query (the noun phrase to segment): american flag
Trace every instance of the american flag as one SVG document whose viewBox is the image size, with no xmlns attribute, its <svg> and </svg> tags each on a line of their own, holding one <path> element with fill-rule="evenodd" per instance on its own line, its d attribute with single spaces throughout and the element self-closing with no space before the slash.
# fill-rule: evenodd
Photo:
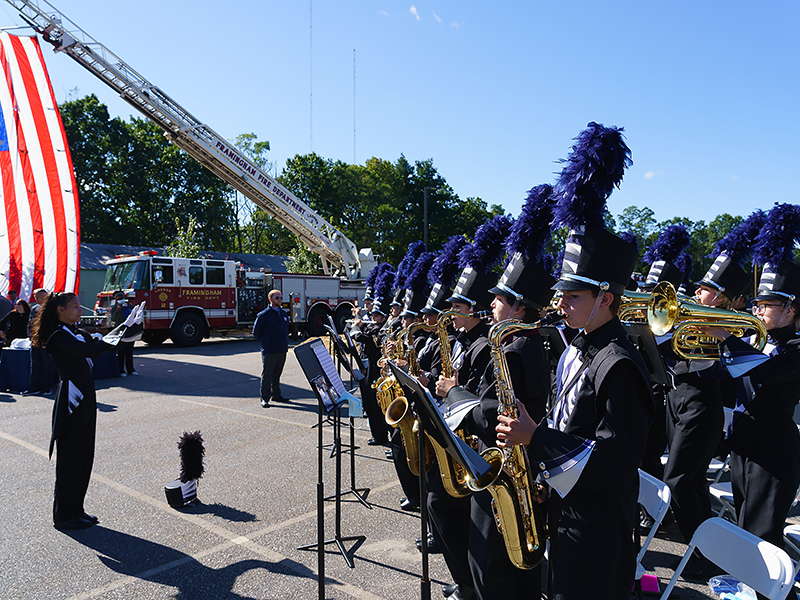
<svg viewBox="0 0 800 600">
<path fill-rule="evenodd" d="M 68 291 L 77 293 L 79 282 L 79 214 L 78 196 L 71 159 L 63 126 L 38 42 L 35 37 L 13 36 L 3 31 L 0 35 L 0 154 L 0 291 L 5 296 L 10 289 L 18 292 L 20 298 L 30 298 L 33 290 L 43 288 L 49 291 Z"/>
</svg>

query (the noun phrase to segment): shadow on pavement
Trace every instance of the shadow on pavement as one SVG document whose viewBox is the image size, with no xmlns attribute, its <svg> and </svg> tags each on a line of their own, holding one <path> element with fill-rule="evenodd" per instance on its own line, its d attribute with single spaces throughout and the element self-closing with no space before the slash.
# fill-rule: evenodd
<svg viewBox="0 0 800 600">
<path fill-rule="evenodd" d="M 71 538 L 98 553 L 99 560 L 108 568 L 119 574 L 175 588 L 177 592 L 173 597 L 179 599 L 199 598 L 236 599 L 249 600 L 254 597 L 241 595 L 233 591 L 237 578 L 245 572 L 255 569 L 264 569 L 271 572 L 316 580 L 315 574 L 302 564 L 286 559 L 276 562 L 252 559 L 244 560 L 219 568 L 209 568 L 188 555 L 172 548 L 124 533 L 105 528 L 99 525 L 89 529 L 66 532 Z"/>
<path fill-rule="evenodd" d="M 257 520 L 254 514 L 231 507 L 217 503 L 209 504 L 204 504 L 198 501 L 180 509 L 181 512 L 192 514 L 210 514 L 229 521 L 240 522 L 253 522 Z"/>
</svg>

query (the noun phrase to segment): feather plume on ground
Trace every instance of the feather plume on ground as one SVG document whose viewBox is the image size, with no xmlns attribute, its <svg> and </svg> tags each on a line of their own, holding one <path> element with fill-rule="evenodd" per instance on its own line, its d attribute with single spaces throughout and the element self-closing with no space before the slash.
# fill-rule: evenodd
<svg viewBox="0 0 800 600">
<path fill-rule="evenodd" d="M 393 283 L 394 289 L 404 289 L 406 286 L 406 281 L 417 260 L 426 249 L 424 242 L 420 240 L 410 243 L 406 254 L 398 266 Z"/>
<path fill-rule="evenodd" d="M 181 461 L 180 480 L 182 483 L 201 478 L 204 472 L 204 467 L 203 462 L 205 451 L 202 437 L 200 431 L 193 432 L 184 432 L 177 445 L 179 449 Z"/>
<path fill-rule="evenodd" d="M 576 229 L 583 225 L 587 230 L 603 228 L 606 202 L 614 187 L 619 187 L 626 168 L 632 164 L 631 153 L 623 138 L 623 128 L 607 127 L 591 121 L 585 130 L 577 136 L 569 157 L 561 162 L 565 164 L 555 188 L 555 196 L 558 202 L 554 210 L 554 227 L 563 226 L 569 229 Z"/>
<path fill-rule="evenodd" d="M 432 264 L 429 278 L 432 283 L 440 283 L 446 287 L 450 287 L 460 271 L 459 261 L 458 256 L 460 251 L 469 243 L 463 235 L 455 235 L 450 237 L 443 247 L 441 251 Z"/>
<path fill-rule="evenodd" d="M 785 262 L 794 262 L 794 249 L 800 239 L 800 206 L 789 204 L 777 204 L 768 214 L 757 238 L 754 249 L 754 261 L 758 263 L 776 265 Z"/>
<path fill-rule="evenodd" d="M 512 223 L 510 219 L 503 215 L 497 215 L 483 224 L 476 230 L 474 243 L 464 247 L 459 254 L 459 263 L 462 268 L 470 267 L 479 272 L 486 274 L 498 263 L 503 256 L 505 241 L 509 234 Z"/>
</svg>

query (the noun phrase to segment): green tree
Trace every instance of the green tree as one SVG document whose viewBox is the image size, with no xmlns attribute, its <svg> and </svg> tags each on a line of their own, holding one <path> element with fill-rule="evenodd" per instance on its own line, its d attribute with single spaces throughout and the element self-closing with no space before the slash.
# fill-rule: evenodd
<svg viewBox="0 0 800 600">
<path fill-rule="evenodd" d="M 186 227 L 182 228 L 177 217 L 175 220 L 177 234 L 172 244 L 165 247 L 165 256 L 188 258 L 196 258 L 201 250 L 201 246 L 197 242 L 195 232 L 196 222 L 194 217 L 190 217 Z"/>
</svg>

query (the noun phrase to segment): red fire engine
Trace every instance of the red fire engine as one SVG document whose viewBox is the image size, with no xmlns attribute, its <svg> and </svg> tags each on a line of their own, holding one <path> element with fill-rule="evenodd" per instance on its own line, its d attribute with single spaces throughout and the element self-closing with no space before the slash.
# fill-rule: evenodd
<svg viewBox="0 0 800 600">
<path fill-rule="evenodd" d="M 257 314 L 267 306 L 267 295 L 270 289 L 281 289 L 284 299 L 284 307 L 291 315 L 290 333 L 294 336 L 323 334 L 330 315 L 339 331 L 343 330 L 345 320 L 350 317 L 352 307 L 365 295 L 363 286 L 345 282 L 336 277 L 247 271 L 237 267 L 235 262 L 228 260 L 194 259 L 160 256 L 154 251 L 146 251 L 137 256 L 121 256 L 109 261 L 103 289 L 98 295 L 95 313 L 107 314 L 115 291 L 123 291 L 131 305 L 146 303 L 143 340 L 156 345 L 170 338 L 178 345 L 187 346 L 198 344 L 214 330 L 221 331 L 251 328 Z"/>
</svg>

